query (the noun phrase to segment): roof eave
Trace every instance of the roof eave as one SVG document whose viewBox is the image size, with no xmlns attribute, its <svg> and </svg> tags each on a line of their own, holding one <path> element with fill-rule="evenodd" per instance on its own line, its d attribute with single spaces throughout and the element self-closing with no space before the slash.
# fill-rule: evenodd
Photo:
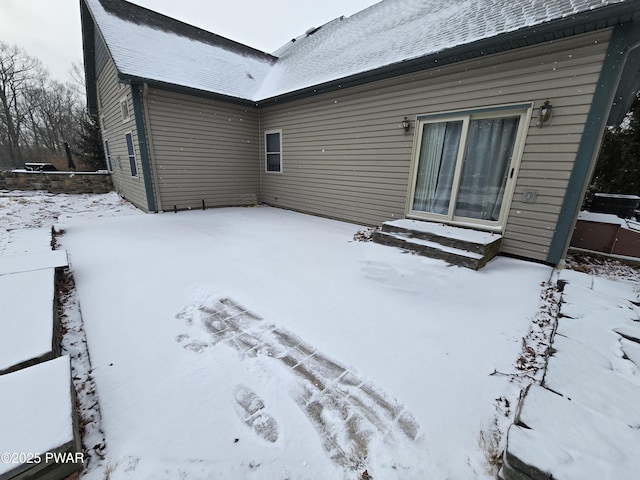
<svg viewBox="0 0 640 480">
<path fill-rule="evenodd" d="M 156 88 L 166 91 L 194 96 L 207 99 L 223 101 L 229 103 L 250 107 L 257 107 L 257 103 L 253 100 L 209 91 L 158 80 L 118 72 L 118 78 L 120 82 L 133 85 L 141 85 L 146 84 L 151 88 Z"/>
<path fill-rule="evenodd" d="M 95 30 L 95 24 L 91 14 L 84 0 L 80 0 L 81 29 L 82 33 L 84 70 L 85 74 L 85 89 L 87 105 L 87 112 L 91 115 L 97 114 L 97 92 L 95 56 L 95 42 L 94 38 Z"/>
<path fill-rule="evenodd" d="M 444 50 L 418 58 L 403 61 L 360 73 L 275 96 L 257 100 L 258 107 L 267 106 L 300 99 L 416 72 L 435 68 L 469 59 L 480 58 L 488 55 L 555 40 L 614 26 L 614 25 L 628 22 L 640 16 L 640 0 L 611 5 L 549 22 L 528 27 Z"/>
</svg>

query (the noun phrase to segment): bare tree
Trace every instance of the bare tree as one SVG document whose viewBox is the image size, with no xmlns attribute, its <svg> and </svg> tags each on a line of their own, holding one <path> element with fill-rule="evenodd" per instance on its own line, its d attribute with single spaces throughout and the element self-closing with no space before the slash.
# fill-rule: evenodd
<svg viewBox="0 0 640 480">
<path fill-rule="evenodd" d="M 47 74 L 38 60 L 28 56 L 22 49 L 0 42 L 0 122 L 3 128 L 1 132 L 3 136 L 0 140 L 0 144 L 3 148 L 4 155 L 8 156 L 8 162 L 14 166 L 20 165 L 22 160 L 21 141 L 21 136 L 26 114 L 23 101 L 25 92 L 29 89 L 35 79 Z"/>
<path fill-rule="evenodd" d="M 84 98 L 86 92 L 84 67 L 81 60 L 76 60 L 78 61 L 73 61 L 69 70 L 69 75 L 71 80 L 68 84 L 69 88 L 73 89 L 77 94 Z"/>
<path fill-rule="evenodd" d="M 84 127 L 83 80 L 80 64 L 72 65 L 71 82 L 64 83 L 51 79 L 39 60 L 31 57 L 22 49 L 0 42 L 0 167 L 19 167 L 25 161 L 43 161 L 53 156 L 65 156 L 64 143 L 79 145 Z"/>
</svg>

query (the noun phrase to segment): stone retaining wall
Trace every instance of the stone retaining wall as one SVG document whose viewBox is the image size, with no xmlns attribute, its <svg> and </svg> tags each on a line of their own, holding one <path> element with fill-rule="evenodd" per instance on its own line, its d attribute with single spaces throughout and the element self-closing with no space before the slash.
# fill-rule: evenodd
<svg viewBox="0 0 640 480">
<path fill-rule="evenodd" d="M 640 463 L 638 448 L 640 444 L 640 382 L 638 375 L 640 364 L 640 301 L 636 282 L 610 280 L 600 276 L 564 269 L 558 273 L 558 287 L 563 291 L 557 326 L 552 342 L 552 349 L 541 385 L 532 384 L 522 393 L 514 421 L 508 431 L 502 469 L 499 475 L 500 480 L 598 479 L 625 479 L 638 478 Z"/>
<path fill-rule="evenodd" d="M 5 171 L 0 173 L 0 189 L 11 190 L 43 190 L 52 193 L 68 193 L 72 194 L 95 193 L 109 193 L 113 188 L 111 178 L 109 173 L 105 171 L 95 172 L 38 172 L 16 171 Z"/>
</svg>

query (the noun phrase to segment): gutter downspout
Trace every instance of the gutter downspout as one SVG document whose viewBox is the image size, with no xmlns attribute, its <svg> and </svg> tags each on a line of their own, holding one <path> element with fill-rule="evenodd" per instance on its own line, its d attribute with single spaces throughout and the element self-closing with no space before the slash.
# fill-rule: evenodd
<svg viewBox="0 0 640 480">
<path fill-rule="evenodd" d="M 632 20 L 625 24 L 615 26 L 610 41 L 606 56 L 601 71 L 574 164 L 547 257 L 547 263 L 557 266 L 566 255 L 577 220 L 581 203 L 596 165 L 606 123 L 623 70 L 630 47 L 640 39 L 639 33 L 633 30 L 638 26 Z"/>
<path fill-rule="evenodd" d="M 156 200 L 158 212 L 163 212 L 162 202 L 162 198 L 160 190 L 160 184 L 157 170 L 158 168 L 154 151 L 153 142 L 153 136 L 151 128 L 151 123 L 149 118 L 150 112 L 148 105 L 148 83 L 143 83 L 143 96 L 142 98 L 144 110 L 147 114 L 144 119 L 145 121 L 146 130 L 148 134 L 147 142 L 148 146 L 148 151 L 151 163 L 155 168 L 152 169 L 153 179 L 156 190 Z"/>
<path fill-rule="evenodd" d="M 262 144 L 261 146 L 262 140 L 261 119 L 262 109 L 258 108 L 258 164 L 259 186 L 259 194 L 257 203 L 262 205 L 263 201 L 263 182 L 262 159 Z"/>
<path fill-rule="evenodd" d="M 151 171 L 147 146 L 147 136 L 145 132 L 145 127 L 143 113 L 143 108 L 140 96 L 140 85 L 132 84 L 131 88 L 137 134 L 138 136 L 138 143 L 140 154 L 143 173 L 143 177 L 148 208 L 149 212 L 157 212 L 153 188 Z"/>
</svg>

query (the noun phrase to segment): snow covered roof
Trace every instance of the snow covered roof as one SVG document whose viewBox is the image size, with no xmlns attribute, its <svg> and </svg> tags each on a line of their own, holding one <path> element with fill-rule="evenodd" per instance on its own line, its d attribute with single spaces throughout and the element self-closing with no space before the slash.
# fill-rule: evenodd
<svg viewBox="0 0 640 480">
<path fill-rule="evenodd" d="M 382 68 L 433 55 L 461 46 L 564 19 L 571 20 L 573 16 L 633 0 L 532 0 L 516 2 L 512 0 L 384 0 L 350 17 L 340 17 L 289 42 L 274 53 L 274 57 L 121 0 L 86 0 L 121 75 L 158 81 L 253 101 L 260 101 Z"/>
<path fill-rule="evenodd" d="M 339 18 L 327 24 L 314 33 L 291 42 L 275 53 L 279 58 L 259 92 L 259 97 L 267 98 L 393 64 L 434 54 L 451 48 L 563 18 L 610 4 L 619 3 L 623 0 L 458 0 L 384 0 L 347 18 Z"/>
<path fill-rule="evenodd" d="M 119 72 L 125 77 L 147 79 L 245 99 L 253 97 L 275 61 L 271 55 L 127 2 L 120 0 L 85 0 Z"/>
</svg>

